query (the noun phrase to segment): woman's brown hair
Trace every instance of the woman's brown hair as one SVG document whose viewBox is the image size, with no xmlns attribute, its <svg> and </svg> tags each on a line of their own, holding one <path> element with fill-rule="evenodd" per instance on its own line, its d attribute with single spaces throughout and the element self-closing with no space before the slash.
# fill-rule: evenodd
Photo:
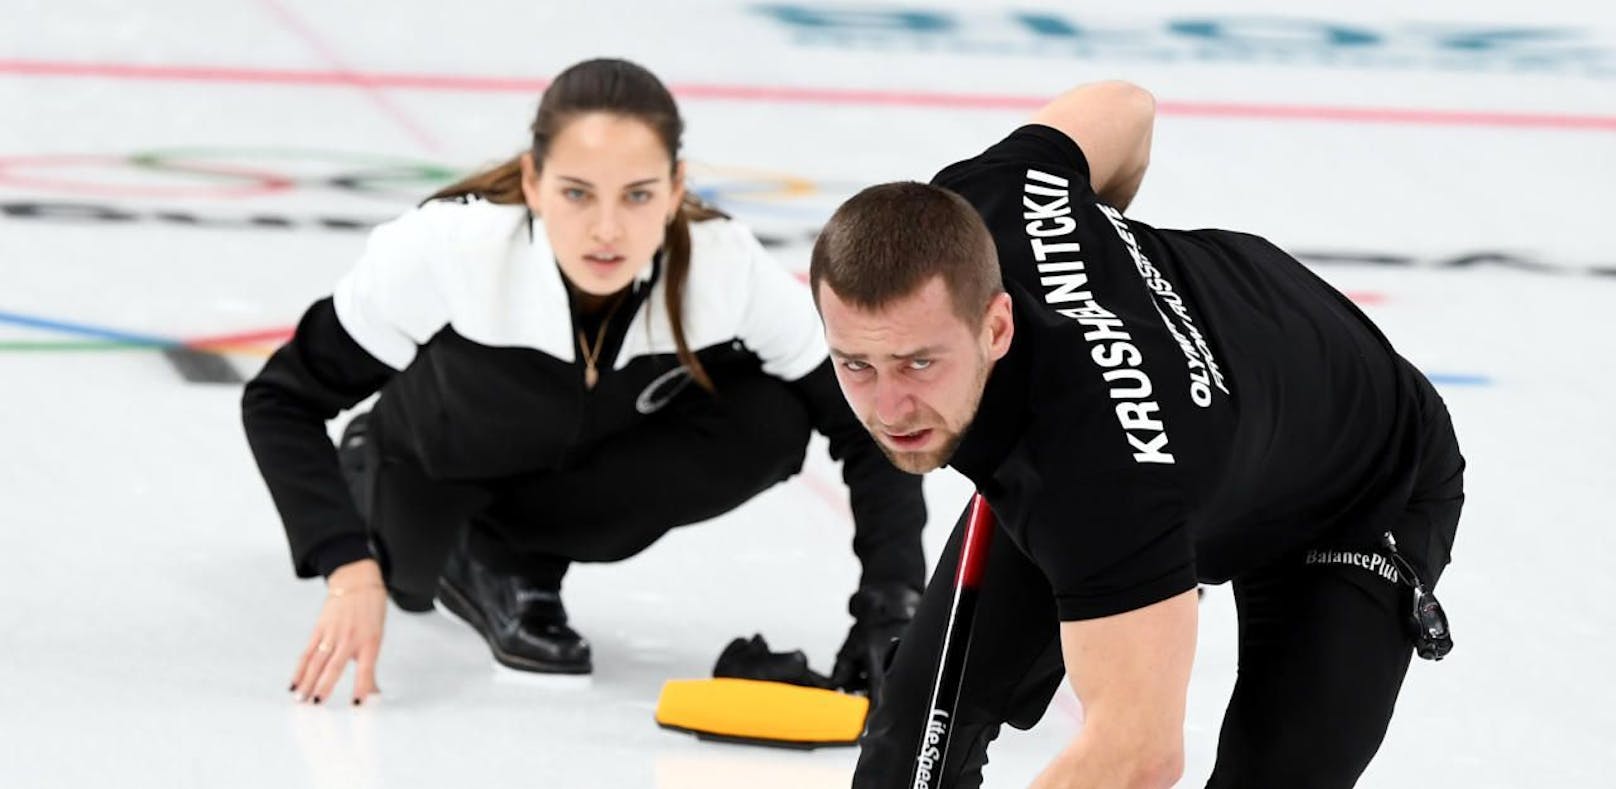
<svg viewBox="0 0 1616 789">
<path fill-rule="evenodd" d="M 601 112 L 637 119 L 653 130 L 667 149 L 671 161 L 677 164 L 684 125 L 672 95 L 649 70 L 625 60 L 596 59 L 575 64 L 558 75 L 543 94 L 532 128 L 531 152 L 536 166 L 542 166 L 548 147 L 564 127 L 582 113 Z M 687 191 L 667 230 L 663 249 L 666 283 L 666 304 L 680 362 L 699 385 L 714 392 L 714 384 L 687 343 L 683 323 L 683 297 L 690 266 L 690 223 L 727 216 Z M 519 155 L 495 167 L 467 177 L 438 191 L 428 200 L 472 196 L 497 204 L 524 204 L 521 163 Z"/>
</svg>

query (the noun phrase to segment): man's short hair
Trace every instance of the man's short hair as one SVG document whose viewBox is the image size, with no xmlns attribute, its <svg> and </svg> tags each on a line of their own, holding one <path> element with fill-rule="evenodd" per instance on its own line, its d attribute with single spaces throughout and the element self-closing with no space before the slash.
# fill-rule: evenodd
<svg viewBox="0 0 1616 789">
<path fill-rule="evenodd" d="M 934 277 L 941 276 L 951 296 L 955 313 L 973 327 L 979 327 L 991 300 L 1004 290 L 993 238 L 975 209 L 959 195 L 940 187 L 914 182 L 895 182 L 868 187 L 841 205 L 821 232 L 812 251 L 809 281 L 817 306 L 821 282 L 829 286 L 838 298 L 862 310 L 874 311 L 916 292 Z"/>
</svg>

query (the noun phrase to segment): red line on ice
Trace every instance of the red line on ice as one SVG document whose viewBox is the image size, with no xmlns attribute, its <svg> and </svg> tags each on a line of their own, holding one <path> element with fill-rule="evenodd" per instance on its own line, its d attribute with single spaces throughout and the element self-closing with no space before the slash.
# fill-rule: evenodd
<svg viewBox="0 0 1616 789">
<path fill-rule="evenodd" d="M 285 27 L 306 44 L 338 74 L 346 78 L 347 82 L 357 88 L 379 109 L 397 124 L 420 145 L 433 152 L 441 152 L 443 148 L 434 137 L 382 91 L 358 77 L 338 54 L 335 47 L 284 4 L 278 0 L 259 0 L 260 4 Z"/>
<path fill-rule="evenodd" d="M 0 75 L 141 80 L 165 82 L 216 82 L 306 86 L 336 86 L 472 92 L 509 92 L 538 93 L 549 83 L 546 78 L 435 74 L 376 73 L 269 68 L 134 64 L 0 59 Z M 1561 113 L 1486 111 L 1162 100 L 1157 111 L 1166 116 L 1363 123 L 1616 132 L 1616 116 Z M 992 94 L 696 83 L 673 84 L 672 88 L 680 98 L 753 102 L 928 107 L 953 109 L 1026 110 L 1041 106 L 1047 97 Z"/>
<path fill-rule="evenodd" d="M 270 342 L 281 343 L 291 338 L 295 327 L 286 326 L 231 334 L 187 339 L 182 342 L 185 347 L 204 349 L 220 346 Z"/>
</svg>

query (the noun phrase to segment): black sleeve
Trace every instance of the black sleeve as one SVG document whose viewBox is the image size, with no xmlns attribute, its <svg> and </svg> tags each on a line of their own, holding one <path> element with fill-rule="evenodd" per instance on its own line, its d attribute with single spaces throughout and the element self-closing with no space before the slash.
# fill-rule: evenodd
<svg viewBox="0 0 1616 789">
<path fill-rule="evenodd" d="M 1196 587 L 1195 551 L 1188 521 L 1189 510 L 1178 470 L 1172 466 L 1142 466 L 1130 463 L 1125 453 L 1111 452 L 1103 440 L 1117 431 L 1109 408 L 1089 408 L 1039 419 L 1030 430 L 1038 431 L 1040 451 L 1031 458 L 1044 480 L 1033 500 L 1023 539 L 1028 556 L 1041 568 L 1054 591 L 1061 621 L 1099 618 L 1138 609 Z M 1081 453 L 1071 451 L 1074 446 L 1093 447 Z"/>
<path fill-rule="evenodd" d="M 1039 124 L 1028 124 L 1017 129 L 1005 138 L 976 156 L 947 166 L 935 175 L 931 183 L 948 188 L 970 181 L 985 170 L 1001 167 L 1020 167 L 1028 165 L 1049 165 L 1089 188 L 1090 170 L 1086 157 L 1076 142 L 1059 129 Z"/>
<path fill-rule="evenodd" d="M 901 582 L 918 591 L 925 585 L 925 569 L 920 537 L 927 516 L 920 477 L 899 470 L 888 461 L 845 401 L 828 359 L 805 376 L 789 385 L 805 404 L 815 429 L 828 438 L 830 457 L 843 463 L 843 478 L 849 490 L 855 528 L 853 547 L 863 566 L 861 585 Z"/>
<path fill-rule="evenodd" d="M 961 195 L 976 208 L 999 244 L 1001 270 L 1005 279 L 1018 282 L 1031 293 L 1041 293 L 1040 278 L 1032 255 L 1027 254 L 1028 235 L 1036 225 L 1038 241 L 1076 240 L 1086 248 L 1115 246 L 1110 226 L 1099 212 L 1099 201 L 1089 183 L 1089 166 L 1079 146 L 1063 132 L 1045 125 L 1031 124 L 1019 128 L 981 154 L 945 167 L 934 177 L 932 183 Z M 1054 238 L 1052 232 L 1066 238 Z M 1075 227 L 1065 224 L 1075 220 Z"/>
<path fill-rule="evenodd" d="M 246 384 L 242 400 L 242 417 L 247 439 L 286 529 L 296 574 L 301 577 L 327 574 L 341 564 L 368 556 L 364 525 L 340 470 L 335 449 L 325 430 L 326 422 L 379 389 L 395 372 L 361 348 L 340 324 L 331 297 L 314 303 L 302 318 L 292 339 L 273 354 L 257 376 Z"/>
</svg>

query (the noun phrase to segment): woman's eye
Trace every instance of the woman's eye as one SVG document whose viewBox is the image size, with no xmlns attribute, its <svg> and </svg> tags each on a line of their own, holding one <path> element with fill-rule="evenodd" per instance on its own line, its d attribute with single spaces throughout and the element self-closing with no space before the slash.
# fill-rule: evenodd
<svg viewBox="0 0 1616 789">
<path fill-rule="evenodd" d="M 652 193 L 648 190 L 632 190 L 627 195 L 627 199 L 630 203 L 637 204 L 647 203 L 652 197 Z"/>
<path fill-rule="evenodd" d="M 587 197 L 587 192 L 581 188 L 571 187 L 567 187 L 562 190 L 563 197 L 570 201 L 581 201 Z"/>
</svg>

